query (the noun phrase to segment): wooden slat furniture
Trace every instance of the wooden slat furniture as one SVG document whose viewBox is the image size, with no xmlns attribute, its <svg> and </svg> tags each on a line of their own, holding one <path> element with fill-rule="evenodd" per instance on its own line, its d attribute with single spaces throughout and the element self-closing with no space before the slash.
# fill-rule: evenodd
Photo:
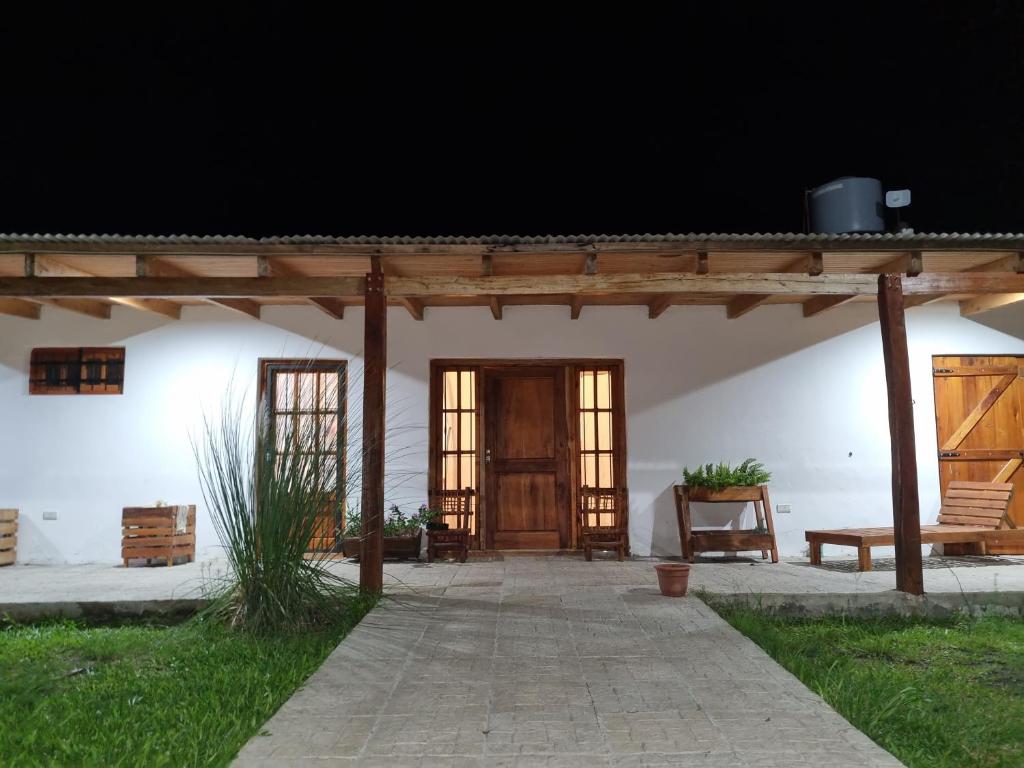
<svg viewBox="0 0 1024 768">
<path fill-rule="evenodd" d="M 618 561 L 622 561 L 629 553 L 628 534 L 627 525 L 618 489 L 583 487 L 580 492 L 579 512 L 578 516 L 581 543 L 586 561 L 592 561 L 594 548 L 601 551 L 615 551 Z"/>
<path fill-rule="evenodd" d="M 189 505 L 185 517 L 185 526 L 179 527 L 178 506 L 124 508 L 122 516 L 123 535 L 121 556 L 127 568 L 131 559 L 164 559 L 168 567 L 172 566 L 176 557 L 185 557 L 189 563 L 195 560 L 195 531 L 196 509 L 194 505 Z"/>
<path fill-rule="evenodd" d="M 461 490 L 443 490 L 433 491 L 430 495 L 430 509 L 441 509 L 443 513 L 442 521 L 449 523 L 449 530 L 427 530 L 427 562 L 432 563 L 439 553 L 454 553 L 461 563 L 466 563 L 472 531 L 473 510 L 472 505 L 474 490 L 468 487 Z"/>
<path fill-rule="evenodd" d="M 17 532 L 18 524 L 18 509 L 0 509 L 0 566 L 13 564 L 16 559 Z"/>
<path fill-rule="evenodd" d="M 719 490 L 681 485 L 675 485 L 674 491 L 682 554 L 685 559 L 692 563 L 699 552 L 761 551 L 762 559 L 767 559 L 770 553 L 772 563 L 778 563 L 779 558 L 770 500 L 767 486 L 730 487 Z M 692 523 L 691 502 L 714 503 L 753 503 L 758 529 L 732 530 L 695 530 Z"/>
<path fill-rule="evenodd" d="M 1007 513 L 1013 497 L 1014 485 L 1007 483 L 992 483 L 961 481 L 951 481 L 938 516 L 937 525 L 921 525 L 921 543 L 926 544 L 968 544 L 973 546 L 975 554 L 986 554 L 989 543 L 1007 547 L 1012 544 L 1024 545 L 1024 529 L 1018 529 Z M 810 546 L 810 563 L 816 565 L 821 563 L 821 546 L 825 544 L 856 547 L 858 551 L 858 571 L 871 571 L 870 548 L 876 546 L 893 546 L 895 541 L 894 529 L 890 527 L 873 527 L 828 530 L 806 531 L 805 538 Z"/>
</svg>

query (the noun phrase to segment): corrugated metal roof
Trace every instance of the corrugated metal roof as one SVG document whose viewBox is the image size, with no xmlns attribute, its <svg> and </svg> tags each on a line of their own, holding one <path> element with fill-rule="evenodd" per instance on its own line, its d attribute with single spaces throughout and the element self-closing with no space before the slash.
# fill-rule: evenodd
<svg viewBox="0 0 1024 768">
<path fill-rule="evenodd" d="M 1024 233 L 955 233 L 867 233 L 845 234 L 790 233 L 716 233 L 604 235 L 600 234 L 524 236 L 513 235 L 408 237 L 404 236 L 351 236 L 339 237 L 306 235 L 254 238 L 242 236 L 208 235 L 204 236 L 178 235 L 167 236 L 104 234 L 0 234 L 0 243 L 39 244 L 152 245 L 369 245 L 524 245 L 663 242 L 688 243 L 762 243 L 768 246 L 785 243 L 817 244 L 861 242 L 875 246 L 886 243 L 897 245 L 951 244 L 1024 246 Z"/>
</svg>

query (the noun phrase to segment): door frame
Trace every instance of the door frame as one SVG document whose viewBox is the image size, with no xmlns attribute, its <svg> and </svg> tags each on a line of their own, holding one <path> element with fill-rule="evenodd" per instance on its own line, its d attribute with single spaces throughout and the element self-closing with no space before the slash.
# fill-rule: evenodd
<svg viewBox="0 0 1024 768">
<path fill-rule="evenodd" d="M 937 456 L 937 472 L 940 498 L 944 496 L 946 469 L 961 461 L 970 463 L 972 458 L 962 454 L 969 451 L 975 451 L 974 461 L 1007 462 L 992 481 L 1014 482 L 1014 476 L 1024 472 L 1024 467 L 1020 463 L 1024 458 L 1020 448 L 992 447 L 977 449 L 961 449 L 960 445 L 982 421 L 996 403 L 1019 383 L 1024 369 L 1024 353 L 1012 352 L 1002 354 L 954 353 L 934 354 L 930 357 Z M 991 378 L 1011 375 L 1013 370 L 997 371 L 1001 366 L 982 363 L 949 367 L 948 363 L 938 364 L 937 360 L 950 358 L 973 359 L 1011 358 L 1016 362 L 1016 375 L 990 402 L 985 396 L 974 408 L 984 407 L 970 428 L 966 430 L 957 445 L 950 447 L 943 446 L 940 428 L 944 426 L 952 426 L 954 436 L 967 422 L 966 418 L 960 425 L 945 425 L 941 423 L 940 410 L 940 389 L 938 385 L 939 378 L 976 375 Z M 992 554 L 1020 554 L 1020 548 L 1010 545 L 990 545 L 989 550 Z M 969 546 L 945 544 L 944 551 L 948 554 L 966 554 L 973 551 Z M 1000 480 L 1000 474 L 1014 462 L 1018 462 L 1004 479 Z M 955 373 L 957 369 L 964 370 L 985 371 L 985 373 Z M 1016 497 L 1009 513 L 1019 512 Z M 950 468 L 951 479 L 955 479 L 955 472 Z M 1019 526 L 1021 521 L 1011 517 Z M 997 391 L 993 387 L 989 395 Z"/>
<path fill-rule="evenodd" d="M 624 514 L 624 519 L 628 520 L 629 497 L 627 483 L 627 457 L 628 439 L 626 427 L 625 372 L 624 360 L 620 358 L 439 358 L 430 360 L 428 408 L 428 488 L 432 489 L 440 485 L 439 447 L 441 400 L 443 393 L 442 373 L 446 368 L 475 371 L 475 401 L 477 405 L 475 423 L 475 445 L 477 488 L 477 531 L 471 546 L 476 549 L 484 549 L 493 532 L 487 489 L 489 481 L 484 454 L 486 419 L 486 394 L 485 381 L 488 369 L 515 368 L 561 368 L 565 395 L 565 413 L 567 429 L 567 454 L 569 489 L 567 496 L 570 527 L 570 549 L 580 549 L 576 509 L 579 503 L 579 395 L 575 375 L 580 369 L 606 368 L 612 371 L 612 397 L 618 407 L 613 410 L 613 433 L 615 482 Z"/>
<path fill-rule="evenodd" d="M 348 433 L 348 360 L 331 358 L 266 358 L 258 357 L 257 409 L 267 408 L 266 416 L 273 416 L 274 408 L 269 402 L 271 391 L 272 376 L 279 371 L 298 373 L 305 372 L 330 373 L 338 372 L 339 378 L 338 401 L 337 467 L 337 500 L 334 512 L 335 534 L 333 546 L 323 549 L 308 548 L 310 552 L 341 553 L 344 528 L 347 523 L 348 499 Z M 269 439 L 275 440 L 273 418 L 267 426 Z M 256 454 L 265 449 L 257 434 Z M 257 468 L 260 460 L 258 454 L 255 458 Z"/>
</svg>

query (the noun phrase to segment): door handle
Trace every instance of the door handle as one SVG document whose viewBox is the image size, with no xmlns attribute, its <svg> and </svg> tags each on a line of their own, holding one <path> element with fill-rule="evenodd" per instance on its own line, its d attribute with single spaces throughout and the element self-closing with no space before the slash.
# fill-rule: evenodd
<svg viewBox="0 0 1024 768">
<path fill-rule="evenodd" d="M 489 448 L 485 450 L 484 461 L 488 465 L 491 461 L 491 451 Z"/>
</svg>

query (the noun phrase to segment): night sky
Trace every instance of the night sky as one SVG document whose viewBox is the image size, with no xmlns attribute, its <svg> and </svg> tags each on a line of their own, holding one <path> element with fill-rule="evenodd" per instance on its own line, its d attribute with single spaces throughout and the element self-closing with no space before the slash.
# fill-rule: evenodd
<svg viewBox="0 0 1024 768">
<path fill-rule="evenodd" d="M 0 232 L 387 235 L 800 231 L 803 190 L 842 175 L 877 175 L 888 188 L 911 187 L 915 199 L 905 218 L 919 231 L 1024 231 L 1024 2 L 961 2 L 863 4 L 822 2 L 780 11 L 779 4 L 690 3 L 675 11 L 640 12 L 629 2 L 604 15 L 526 11 L 525 4 L 477 4 L 474 11 L 382 4 L 374 17 L 296 15 L 294 10 L 247 15 L 210 8 L 186 18 L 176 3 L 166 16 L 103 12 L 95 2 L 5 21 L 2 69 Z"/>
</svg>

